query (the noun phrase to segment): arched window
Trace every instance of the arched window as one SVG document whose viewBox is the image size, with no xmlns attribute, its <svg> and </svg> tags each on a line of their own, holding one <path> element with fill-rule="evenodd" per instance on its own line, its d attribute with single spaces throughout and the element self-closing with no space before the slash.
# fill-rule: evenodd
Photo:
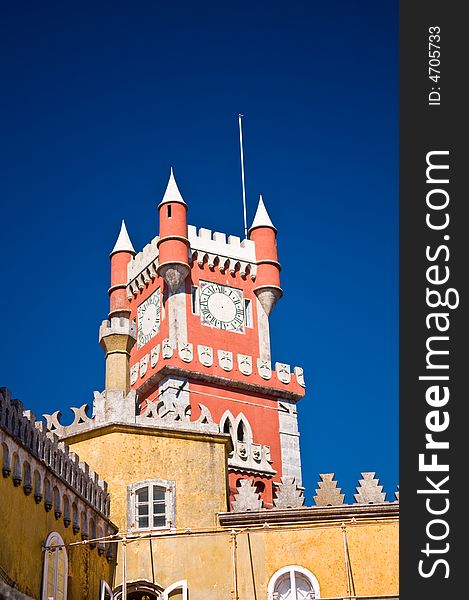
<svg viewBox="0 0 469 600">
<path fill-rule="evenodd" d="M 66 600 L 67 594 L 68 559 L 63 540 L 57 532 L 51 532 L 45 541 L 43 583 L 42 600 Z"/>
<path fill-rule="evenodd" d="M 156 479 L 152 479 L 136 483 L 132 485 L 128 486 L 128 528 L 145 529 L 158 529 L 175 527 L 175 482 L 171 481 Z"/>
<path fill-rule="evenodd" d="M 315 576 L 309 571 L 303 567 L 292 565 L 283 568 L 277 571 L 272 577 L 268 586 L 268 600 L 311 600 L 320 598 L 319 584 Z"/>
</svg>

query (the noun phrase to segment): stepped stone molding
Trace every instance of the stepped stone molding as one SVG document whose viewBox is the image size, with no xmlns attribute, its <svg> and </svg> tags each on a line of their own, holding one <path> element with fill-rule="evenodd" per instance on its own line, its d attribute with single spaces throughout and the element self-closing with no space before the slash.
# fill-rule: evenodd
<svg viewBox="0 0 469 600">
<path fill-rule="evenodd" d="M 33 492 L 37 504 L 43 500 L 47 504 L 46 511 L 54 507 L 57 519 L 64 511 L 62 500 L 65 494 L 70 495 L 70 489 L 79 496 L 78 501 L 86 512 L 91 507 L 103 517 L 108 517 L 110 500 L 106 482 L 100 479 L 98 474 L 90 470 L 89 465 L 80 461 L 78 455 L 70 451 L 68 446 L 61 441 L 56 433 L 47 430 L 42 421 L 37 421 L 35 415 L 30 411 L 25 411 L 21 401 L 11 399 L 11 392 L 6 388 L 0 388 L 0 443 L 3 449 L 3 457 L 2 472 L 4 477 L 12 476 L 17 487 L 23 483 L 25 495 Z M 75 409 L 76 419 L 81 420 L 84 413 L 83 409 Z"/>
<path fill-rule="evenodd" d="M 129 261 L 128 267 L 127 288 L 127 296 L 129 300 L 138 294 L 139 290 L 143 289 L 148 283 L 156 278 L 158 266 L 158 258 L 159 254 L 158 247 L 159 236 L 156 236 L 150 243 L 146 245 L 142 251 L 135 255 L 133 259 Z"/>
<path fill-rule="evenodd" d="M 252 279 L 255 279 L 257 268 L 255 250 L 255 245 L 252 240 L 246 239 L 241 241 L 239 237 L 230 235 L 227 239 L 226 233 L 214 232 L 205 228 L 200 228 L 198 232 L 196 226 L 188 225 L 188 237 L 190 245 L 191 257 L 202 265 L 205 259 L 212 270 L 217 266 L 221 272 L 229 270 L 233 275 L 238 268 L 242 276 L 250 275 Z"/>
<path fill-rule="evenodd" d="M 379 479 L 375 478 L 375 472 L 363 472 L 362 475 L 363 479 L 359 480 L 359 487 L 356 488 L 357 492 L 354 496 L 356 503 L 361 504 L 369 504 L 385 502 L 386 494 L 382 492 L 383 486 L 379 486 Z"/>
<path fill-rule="evenodd" d="M 275 484 L 275 489 L 274 506 L 276 509 L 299 508 L 304 505 L 305 499 L 303 494 L 304 488 L 297 486 L 294 477 L 282 477 L 280 484 Z"/>
<path fill-rule="evenodd" d="M 259 511 L 263 507 L 263 502 L 260 498 L 260 494 L 257 492 L 253 481 L 249 479 L 243 479 L 239 482 L 240 486 L 232 504 L 232 508 L 233 512 Z"/>
<path fill-rule="evenodd" d="M 320 488 L 315 490 L 317 495 L 313 497 L 316 506 L 334 506 L 343 505 L 344 503 L 345 494 L 341 494 L 341 488 L 337 488 L 337 481 L 334 480 L 334 473 L 330 473 L 326 474 L 320 474 L 321 481 L 317 483 Z"/>
</svg>

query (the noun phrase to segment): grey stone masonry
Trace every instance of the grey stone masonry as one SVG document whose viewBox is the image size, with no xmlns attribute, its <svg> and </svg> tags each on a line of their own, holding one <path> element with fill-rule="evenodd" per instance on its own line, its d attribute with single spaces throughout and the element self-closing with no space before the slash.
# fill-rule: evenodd
<svg viewBox="0 0 469 600">
<path fill-rule="evenodd" d="M 256 490 L 253 481 L 248 479 L 242 479 L 240 482 L 240 486 L 232 504 L 232 508 L 234 512 L 255 511 L 259 511 L 262 507 L 263 502 L 260 498 L 260 494 Z"/>
<path fill-rule="evenodd" d="M 334 473 L 329 473 L 327 474 L 320 474 L 321 481 L 317 483 L 320 488 L 315 490 L 317 494 L 314 498 L 316 506 L 333 506 L 342 505 L 344 502 L 345 494 L 341 494 L 341 488 L 337 488 L 337 481 L 334 480 Z"/>
<path fill-rule="evenodd" d="M 383 486 L 379 486 L 379 480 L 375 478 L 375 472 L 364 472 L 362 475 L 363 479 L 359 480 L 359 487 L 357 487 L 357 494 L 354 494 L 356 502 L 360 504 L 367 504 L 385 502 L 385 498 L 386 494 L 382 492 Z"/>
<path fill-rule="evenodd" d="M 303 488 L 297 486 L 294 477 L 281 477 L 281 484 L 276 484 L 276 489 L 274 503 L 275 508 L 283 509 L 292 508 L 299 508 L 303 506 L 305 501 L 303 494 Z"/>
<path fill-rule="evenodd" d="M 285 477 L 291 477 L 295 478 L 296 484 L 301 487 L 302 482 L 301 461 L 300 452 L 298 423 L 295 403 L 291 401 L 282 399 L 278 403 L 279 426 L 282 464 L 282 475 Z"/>
</svg>

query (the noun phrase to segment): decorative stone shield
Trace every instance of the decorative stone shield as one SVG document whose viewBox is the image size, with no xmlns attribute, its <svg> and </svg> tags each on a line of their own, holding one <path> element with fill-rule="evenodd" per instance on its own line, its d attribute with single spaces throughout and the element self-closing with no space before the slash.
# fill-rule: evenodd
<svg viewBox="0 0 469 600">
<path fill-rule="evenodd" d="M 299 367 L 295 367 L 294 370 L 294 371 L 296 378 L 297 381 L 300 386 L 305 387 L 304 373 L 303 368 Z"/>
<path fill-rule="evenodd" d="M 248 447 L 246 443 L 244 442 L 237 442 L 237 454 L 243 459 L 247 459 L 248 457 Z"/>
<path fill-rule="evenodd" d="M 218 360 L 220 367 L 226 371 L 231 371 L 233 367 L 233 357 L 232 352 L 228 351 L 218 350 Z"/>
<path fill-rule="evenodd" d="M 171 358 L 173 355 L 173 347 L 169 338 L 165 338 L 162 342 L 162 352 L 163 358 Z"/>
<path fill-rule="evenodd" d="M 262 448 L 260 444 L 251 443 L 251 450 L 253 459 L 257 462 L 260 463 L 262 459 Z"/>
<path fill-rule="evenodd" d="M 134 385 L 138 378 L 139 364 L 140 363 L 137 363 L 131 367 L 130 370 L 130 384 L 133 385 Z"/>
<path fill-rule="evenodd" d="M 271 362 L 267 360 L 263 360 L 258 358 L 257 361 L 258 372 L 261 377 L 267 380 L 269 380 L 271 377 L 272 372 L 271 367 Z"/>
<path fill-rule="evenodd" d="M 262 446 L 264 458 L 268 463 L 272 463 L 273 462 L 271 458 L 271 451 L 270 446 L 266 445 Z"/>
<path fill-rule="evenodd" d="M 285 384 L 289 384 L 291 380 L 290 365 L 282 363 L 277 362 L 275 366 L 278 379 L 283 383 Z"/>
<path fill-rule="evenodd" d="M 153 369 L 156 365 L 159 359 L 160 349 L 160 344 L 158 344 L 151 350 L 150 357 L 150 364 Z"/>
<path fill-rule="evenodd" d="M 199 360 L 204 366 L 209 367 L 213 365 L 213 350 L 211 347 L 202 345 L 198 345 L 198 356 Z"/>
<path fill-rule="evenodd" d="M 180 358 L 185 362 L 191 362 L 193 358 L 193 344 L 188 342 L 178 343 L 178 353 Z"/>
<path fill-rule="evenodd" d="M 139 364 L 140 370 L 140 376 L 142 379 L 145 375 L 147 371 L 150 356 L 147 352 L 141 359 Z"/>
<path fill-rule="evenodd" d="M 242 354 L 238 354 L 237 356 L 238 368 L 240 372 L 247 376 L 251 375 L 252 373 L 252 357 L 247 355 Z"/>
</svg>

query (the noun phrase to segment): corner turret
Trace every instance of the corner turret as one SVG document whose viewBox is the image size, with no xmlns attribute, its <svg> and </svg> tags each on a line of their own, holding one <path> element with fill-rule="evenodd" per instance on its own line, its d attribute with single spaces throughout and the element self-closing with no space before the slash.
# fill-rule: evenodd
<svg viewBox="0 0 469 600">
<path fill-rule="evenodd" d="M 276 240 L 276 235 L 277 231 L 270 218 L 265 207 L 262 196 L 260 196 L 258 206 L 254 220 L 249 231 L 250 239 L 254 241 L 256 249 L 257 266 L 256 285 L 254 291 L 260 302 L 267 316 L 269 316 L 276 303 L 283 294 L 280 284 L 280 274 L 281 266 L 278 259 Z"/>
<path fill-rule="evenodd" d="M 176 293 L 190 271 L 188 250 L 189 244 L 187 230 L 187 206 L 183 199 L 176 183 L 172 168 L 165 193 L 159 207 L 160 234 L 158 243 L 159 255 L 159 261 L 158 272 L 165 280 L 171 293 Z"/>
<path fill-rule="evenodd" d="M 110 306 L 109 319 L 116 318 L 128 318 L 131 311 L 126 292 L 127 278 L 127 270 L 128 264 L 135 254 L 135 252 L 127 231 L 124 220 L 122 220 L 120 232 L 115 245 L 110 255 L 111 265 L 111 287 L 109 288 Z"/>
</svg>

